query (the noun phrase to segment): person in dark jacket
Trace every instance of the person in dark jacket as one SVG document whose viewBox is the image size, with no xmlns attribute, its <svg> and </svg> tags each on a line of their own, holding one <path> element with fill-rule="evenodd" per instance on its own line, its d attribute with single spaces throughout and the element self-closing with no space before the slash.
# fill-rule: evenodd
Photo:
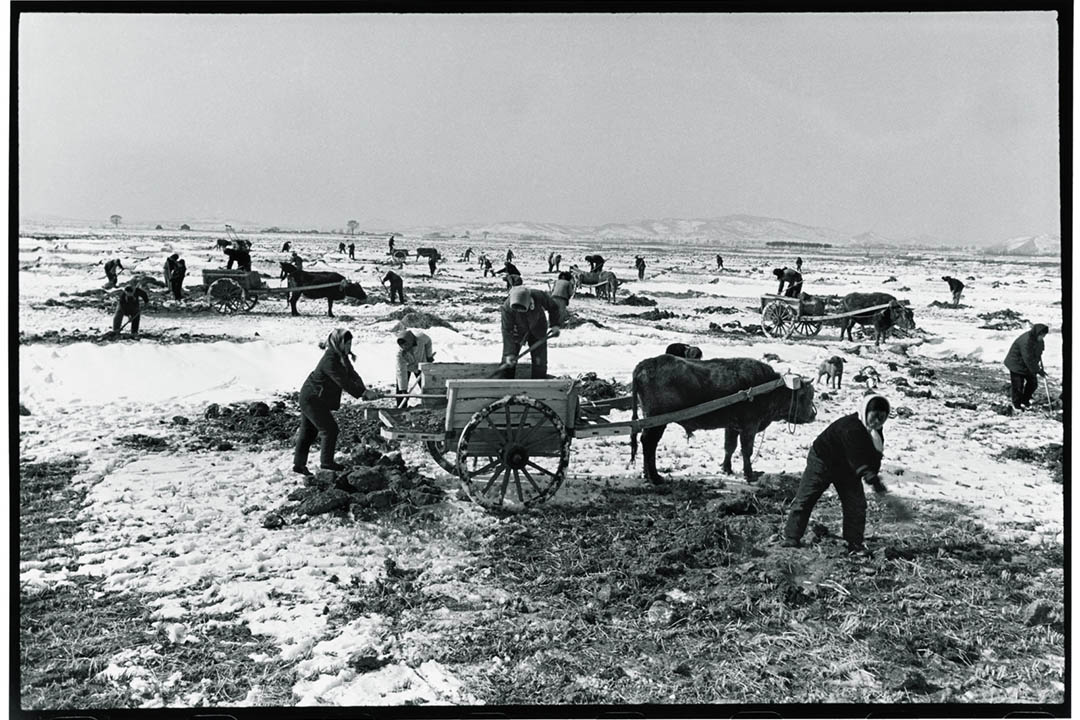
<svg viewBox="0 0 1080 720">
<path fill-rule="evenodd" d="M 345 254 L 346 252 L 346 246 L 344 242 L 339 242 L 338 250 L 340 254 Z"/>
<path fill-rule="evenodd" d="M 125 317 L 130 317 L 131 333 L 133 338 L 138 338 L 141 313 L 140 299 L 143 303 L 149 303 L 149 298 L 145 290 L 136 284 L 130 284 L 120 292 L 117 308 L 113 320 L 113 334 L 119 334 Z"/>
<path fill-rule="evenodd" d="M 646 263 L 643 256 L 637 255 L 639 256 L 635 256 L 635 266 L 638 272 L 639 280 L 643 280 L 646 267 Z"/>
<path fill-rule="evenodd" d="M 385 287 L 388 282 L 389 284 L 390 303 L 394 303 L 395 294 L 401 303 L 405 303 L 403 292 L 403 281 L 401 277 L 392 271 L 388 271 L 381 281 L 381 284 Z"/>
<path fill-rule="evenodd" d="M 484 272 L 482 277 L 487 277 L 489 273 L 494 277 L 493 265 L 490 259 L 486 256 L 482 256 L 482 260 L 481 260 Z"/>
<path fill-rule="evenodd" d="M 555 302 L 559 305 L 560 311 L 560 319 L 559 326 L 565 326 L 569 318 L 568 309 L 569 302 L 574 293 L 573 280 L 571 273 L 564 271 L 559 273 L 558 278 L 553 285 L 550 295 Z"/>
<path fill-rule="evenodd" d="M 590 272 L 598 273 L 602 271 L 604 266 L 605 260 L 602 256 L 598 254 L 585 256 L 585 260 L 590 263 Z"/>
<path fill-rule="evenodd" d="M 494 274 L 505 274 L 505 278 L 508 288 L 522 285 L 522 278 L 519 270 L 512 262 L 507 261 L 502 269 L 493 273 Z"/>
<path fill-rule="evenodd" d="M 388 240 L 388 255 L 393 256 L 394 248 L 394 235 L 392 234 Z"/>
<path fill-rule="evenodd" d="M 719 270 L 723 270 L 724 268 L 723 263 L 723 259 L 721 254 L 717 254 L 716 256 L 717 268 Z"/>
<path fill-rule="evenodd" d="M 107 288 L 113 288 L 117 286 L 118 272 L 124 270 L 121 261 L 115 258 L 105 262 L 104 269 L 108 281 Z"/>
<path fill-rule="evenodd" d="M 801 257 L 797 257 L 796 260 L 796 270 L 801 273 L 801 269 L 803 262 L 803 261 Z"/>
<path fill-rule="evenodd" d="M 281 251 L 283 253 L 288 252 L 291 248 L 291 242 L 287 241 L 285 241 L 282 246 Z"/>
<path fill-rule="evenodd" d="M 1032 329 L 1020 335 L 1012 344 L 1004 360 L 1004 364 L 1010 371 L 1012 406 L 1017 409 L 1027 408 L 1038 385 L 1037 375 L 1046 376 L 1041 357 L 1044 349 L 1044 339 L 1050 329 L 1044 324 L 1034 324 Z"/>
<path fill-rule="evenodd" d="M 548 272 L 554 272 L 554 263 L 555 251 L 550 251 L 548 258 Z"/>
<path fill-rule="evenodd" d="M 883 426 L 889 415 L 890 407 L 886 398 L 876 394 L 867 397 L 861 412 L 843 416 L 832 423 L 814 440 L 807 456 L 807 463 L 785 525 L 782 547 L 798 547 L 807 527 L 814 506 L 829 485 L 834 485 L 840 500 L 843 514 L 843 537 L 851 553 L 870 554 L 864 544 L 866 509 L 867 505 L 862 483 L 870 485 L 877 494 L 888 492 L 879 476 L 884 446 Z"/>
<path fill-rule="evenodd" d="M 779 281 L 779 286 L 777 294 L 782 294 L 788 297 L 798 298 L 802 290 L 803 280 L 801 273 L 788 267 L 774 269 L 773 273 Z M 788 283 L 788 289 L 784 293 L 784 284 Z"/>
<path fill-rule="evenodd" d="M 953 299 L 954 307 L 959 305 L 960 299 L 965 286 L 963 282 L 950 276 L 942 276 L 942 279 L 948 283 Z"/>
<path fill-rule="evenodd" d="M 355 260 L 355 243 L 350 242 L 348 246 L 348 253 L 350 260 Z"/>
<path fill-rule="evenodd" d="M 547 374 L 547 342 L 532 347 L 542 340 L 559 335 L 561 322 L 561 308 L 548 293 L 522 286 L 511 288 L 508 297 L 501 309 L 501 324 L 503 345 L 502 354 L 501 378 L 514 379 L 518 353 L 523 343 L 530 347 L 531 379 L 544 379 Z"/>
<path fill-rule="evenodd" d="M 437 255 L 428 255 L 428 262 L 430 274 L 431 277 L 434 277 L 437 269 L 437 263 L 438 259 Z"/>
<path fill-rule="evenodd" d="M 174 299 L 178 301 L 182 299 L 182 283 L 186 273 L 186 263 L 180 259 L 179 254 L 175 253 L 167 258 L 164 267 L 164 275 L 167 289 L 173 294 Z"/>
<path fill-rule="evenodd" d="M 249 247 L 246 243 L 241 242 L 236 249 L 228 248 L 224 248 L 223 251 L 229 258 L 226 269 L 232 269 L 235 262 L 239 270 L 251 271 L 251 259 Z"/>
<path fill-rule="evenodd" d="M 505 258 L 505 262 L 509 264 L 512 260 L 514 256 L 514 254 L 512 250 L 508 248 L 506 254 Z"/>
<path fill-rule="evenodd" d="M 320 343 L 320 347 L 325 347 L 325 352 L 314 370 L 308 375 L 300 390 L 299 399 L 301 419 L 294 456 L 294 472 L 305 475 L 313 474 L 306 468 L 309 451 L 319 433 L 323 435 L 321 444 L 320 465 L 323 470 L 341 470 L 345 467 L 335 462 L 334 456 L 338 434 L 338 425 L 331 412 L 340 408 L 342 391 L 347 392 L 355 398 L 376 399 L 380 395 L 366 387 L 350 361 L 356 357 L 351 351 L 352 335 L 349 331 L 339 328 L 331 332 L 324 343 Z"/>
<path fill-rule="evenodd" d="M 555 271 L 560 273 L 560 269 L 561 261 L 562 257 L 560 253 L 556 253 L 554 259 Z"/>
</svg>

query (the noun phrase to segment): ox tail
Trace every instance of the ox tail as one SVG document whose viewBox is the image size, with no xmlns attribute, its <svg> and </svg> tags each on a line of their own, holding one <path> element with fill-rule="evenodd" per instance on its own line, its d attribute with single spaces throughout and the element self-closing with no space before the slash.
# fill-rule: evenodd
<svg viewBox="0 0 1080 720">
<path fill-rule="evenodd" d="M 632 422 L 630 438 L 631 454 L 631 466 L 635 465 L 638 444 L 637 437 L 636 425 L 638 418 L 638 411 L 639 399 L 637 379 L 636 373 L 632 380 Z"/>
</svg>

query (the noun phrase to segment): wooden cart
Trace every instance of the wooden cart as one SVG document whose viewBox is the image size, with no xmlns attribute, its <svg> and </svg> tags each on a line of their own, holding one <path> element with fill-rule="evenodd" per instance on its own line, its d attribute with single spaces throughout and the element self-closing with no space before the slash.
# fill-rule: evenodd
<svg viewBox="0 0 1080 720">
<path fill-rule="evenodd" d="M 815 313 L 807 307 L 807 303 L 797 298 L 772 294 L 763 294 L 761 298 L 761 326 L 764 333 L 770 337 L 787 339 L 796 334 L 809 337 L 817 335 L 820 331 L 823 323 L 878 311 L 890 307 L 888 303 L 839 314 L 827 315 Z"/>
<path fill-rule="evenodd" d="M 267 286 L 259 272 L 253 271 L 218 269 L 203 269 L 202 273 L 203 283 L 207 286 L 206 297 L 211 307 L 222 313 L 248 312 L 254 308 L 261 294 L 280 294 L 335 287 L 344 283 L 329 283 L 298 287 L 282 287 L 274 288 Z"/>
<path fill-rule="evenodd" d="M 489 379 L 500 365 L 469 363 L 422 363 L 423 392 L 419 408 L 377 410 L 386 439 L 421 441 L 443 470 L 458 476 L 464 492 L 473 500 L 487 507 L 504 505 L 531 506 L 551 498 L 565 479 L 573 437 L 623 436 L 647 428 L 696 417 L 770 391 L 782 385 L 798 388 L 803 379 L 794 374 L 680 411 L 633 421 L 611 422 L 604 417 L 613 409 L 630 409 L 631 395 L 591 403 L 579 398 L 575 379 Z M 518 365 L 518 375 L 529 373 L 528 364 Z"/>
</svg>

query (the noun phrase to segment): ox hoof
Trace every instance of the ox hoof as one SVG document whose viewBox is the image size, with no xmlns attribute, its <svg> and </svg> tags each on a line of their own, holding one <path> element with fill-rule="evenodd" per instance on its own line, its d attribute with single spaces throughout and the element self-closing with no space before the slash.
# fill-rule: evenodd
<svg viewBox="0 0 1080 720">
<path fill-rule="evenodd" d="M 764 475 L 764 471 L 752 471 L 748 473 L 744 473 L 745 480 L 749 483 L 753 483 L 755 482 Z"/>
</svg>

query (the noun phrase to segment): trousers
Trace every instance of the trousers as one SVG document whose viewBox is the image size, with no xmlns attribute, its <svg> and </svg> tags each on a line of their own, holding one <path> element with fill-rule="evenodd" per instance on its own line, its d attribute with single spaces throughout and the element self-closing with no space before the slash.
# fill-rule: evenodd
<svg viewBox="0 0 1080 720">
<path fill-rule="evenodd" d="M 807 457 L 807 464 L 786 522 L 784 533 L 786 540 L 799 541 L 805 532 L 814 506 L 829 485 L 834 485 L 840 500 L 843 514 L 843 538 L 851 546 L 861 546 L 864 540 L 867 502 L 861 480 L 847 472 L 835 472 L 830 470 L 811 447 Z"/>
<path fill-rule="evenodd" d="M 114 333 L 119 333 L 123 322 L 123 318 L 128 316 L 122 308 L 118 308 L 113 319 L 113 329 Z M 135 312 L 131 317 L 131 330 L 133 337 L 138 335 L 141 312 Z"/>
<path fill-rule="evenodd" d="M 322 433 L 320 460 L 322 465 L 333 464 L 339 430 L 338 425 L 331 411 L 317 396 L 301 393 L 299 400 L 301 419 L 294 456 L 294 467 L 306 467 L 310 448 L 320 433 Z"/>
<path fill-rule="evenodd" d="M 1027 375 L 1010 371 L 1011 391 L 1011 398 L 1013 407 L 1018 409 L 1029 404 L 1038 386 L 1038 380 L 1036 375 Z"/>
</svg>

